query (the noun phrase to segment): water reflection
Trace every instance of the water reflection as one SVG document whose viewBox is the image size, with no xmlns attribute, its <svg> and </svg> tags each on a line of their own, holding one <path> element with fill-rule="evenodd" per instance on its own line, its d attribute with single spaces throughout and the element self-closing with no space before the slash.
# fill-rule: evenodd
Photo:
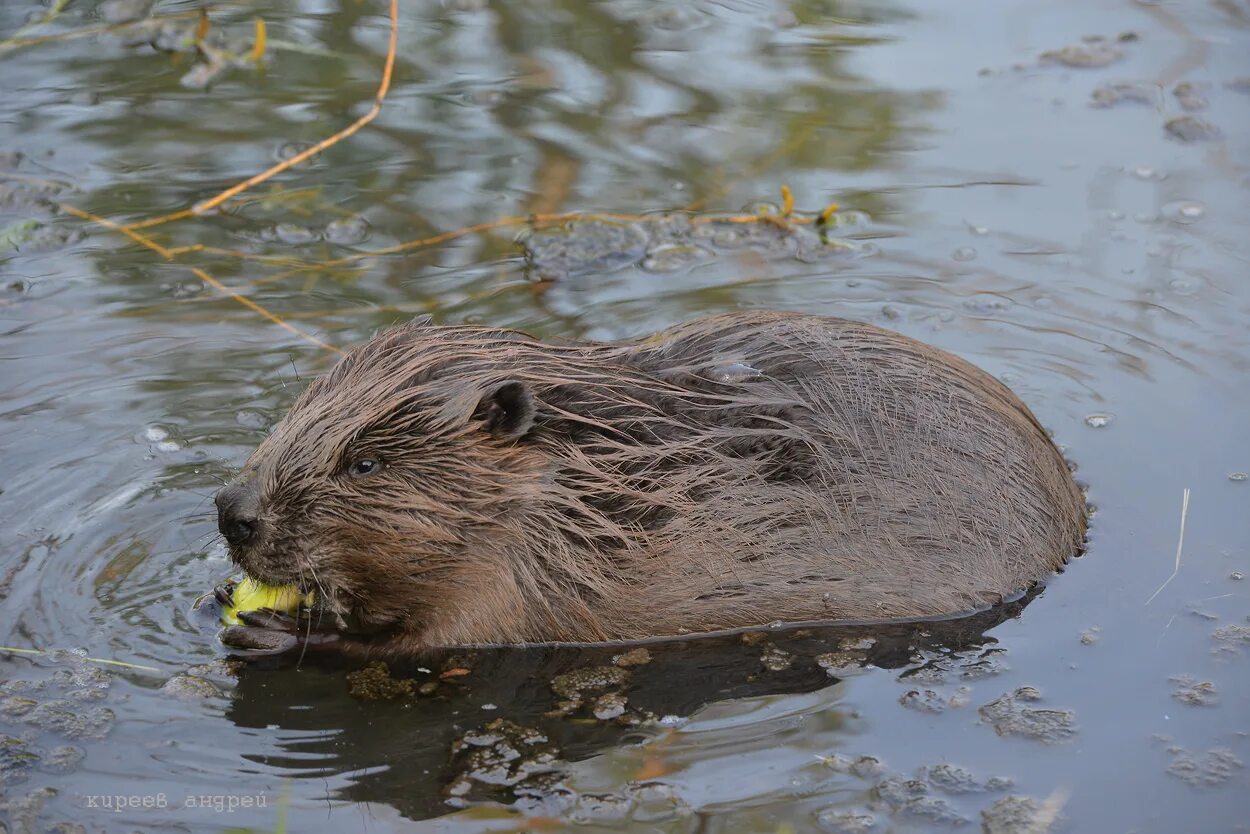
<svg viewBox="0 0 1250 834">
<path fill-rule="evenodd" d="M 416 819 L 496 801 L 529 813 L 561 814 L 589 801 L 603 802 L 602 790 L 590 790 L 593 801 L 580 795 L 581 771 L 568 765 L 620 746 L 636 769 L 618 776 L 634 784 L 670 775 L 695 764 L 665 752 L 662 763 L 638 752 L 652 746 L 668 749 L 667 736 L 708 703 L 726 701 L 765 703 L 768 696 L 829 690 L 816 701 L 828 730 L 839 736 L 839 713 L 836 681 L 860 674 L 867 667 L 907 670 L 902 679 L 920 684 L 916 697 L 946 674 L 974 679 L 997 666 L 995 640 L 984 632 L 1022 611 L 1026 599 L 964 618 L 911 624 L 803 628 L 752 632 L 684 641 L 578 647 L 486 648 L 435 653 L 386 670 L 390 677 L 414 682 L 400 690 L 370 679 L 344 678 L 320 665 L 287 675 L 276 674 L 273 667 L 290 668 L 298 658 L 259 662 L 239 669 L 228 716 L 239 726 L 298 731 L 298 740 L 283 746 L 286 754 L 265 756 L 265 764 L 309 778 L 350 773 L 350 784 L 334 794 L 336 798 L 387 804 Z M 721 725 L 728 755 L 746 755 L 742 743 L 755 737 L 763 748 L 791 745 L 749 712 L 740 720 Z M 611 801 L 630 804 L 628 790 Z M 700 727 L 707 727 L 711 713 L 701 712 Z"/>
</svg>

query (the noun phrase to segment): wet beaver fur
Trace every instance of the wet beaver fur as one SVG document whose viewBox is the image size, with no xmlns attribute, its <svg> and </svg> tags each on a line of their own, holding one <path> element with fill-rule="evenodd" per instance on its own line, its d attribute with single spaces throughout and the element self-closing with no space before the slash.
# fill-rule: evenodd
<svg viewBox="0 0 1250 834">
<path fill-rule="evenodd" d="M 953 355 L 877 327 L 834 318 L 771 312 L 739 312 L 693 320 L 639 341 L 547 343 L 512 330 L 414 323 L 379 335 L 346 355 L 330 373 L 312 382 L 247 462 L 238 480 L 218 493 L 219 525 L 235 562 L 262 582 L 293 583 L 318 590 L 323 638 L 370 655 L 468 643 L 629 639 L 790 621 L 922 617 L 979 609 L 1019 593 L 1058 568 L 1082 547 L 1085 503 L 1062 456 L 1027 407 L 1000 382 Z M 293 618 L 251 615 L 228 642 L 249 646 L 260 629 L 311 638 Z"/>
</svg>

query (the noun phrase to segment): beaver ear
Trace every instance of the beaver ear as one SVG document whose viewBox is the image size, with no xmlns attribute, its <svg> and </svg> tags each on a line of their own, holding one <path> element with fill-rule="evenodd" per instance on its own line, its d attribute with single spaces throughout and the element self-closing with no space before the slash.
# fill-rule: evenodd
<svg viewBox="0 0 1250 834">
<path fill-rule="evenodd" d="M 484 428 L 496 437 L 514 439 L 524 436 L 534 425 L 536 409 L 532 395 L 527 385 L 519 381 L 508 381 L 482 396 L 473 416 L 484 421 Z"/>
</svg>

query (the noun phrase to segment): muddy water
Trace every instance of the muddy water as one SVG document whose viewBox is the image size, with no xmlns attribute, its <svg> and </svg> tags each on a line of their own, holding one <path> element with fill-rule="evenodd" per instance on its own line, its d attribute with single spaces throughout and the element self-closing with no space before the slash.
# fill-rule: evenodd
<svg viewBox="0 0 1250 834">
<path fill-rule="evenodd" d="M 0 783 L 9 831 L 73 822 L 94 830 L 274 830 L 283 815 L 293 830 L 509 831 L 540 815 L 551 830 L 761 831 L 1012 830 L 1246 832 L 1250 811 L 1250 480 L 1250 242 L 1250 7 L 1244 2 L 982 2 L 958 4 L 793 2 L 405 3 L 395 84 L 374 126 L 216 214 L 151 230 L 162 247 L 207 246 L 171 261 L 56 209 L 57 200 L 118 220 L 139 220 L 189 205 L 330 133 L 363 112 L 375 88 L 388 31 L 379 2 L 226 3 L 212 14 L 211 45 L 247 50 L 256 14 L 269 23 L 266 67 L 232 67 L 209 79 L 185 45 L 186 30 L 145 28 L 0 47 L 0 455 L 0 642 L 11 648 L 75 652 L 0 655 Z M 275 665 L 227 670 L 209 618 L 191 611 L 197 596 L 231 571 L 208 512 L 210 496 L 330 354 L 208 287 L 188 266 L 199 266 L 322 340 L 341 346 L 418 312 L 566 337 L 630 337 L 699 313 L 751 306 L 811 310 L 875 322 L 957 352 L 1008 381 L 1067 449 L 1096 509 L 1089 551 L 1032 601 L 972 622 L 902 629 L 822 630 L 650 647 L 650 663 L 619 667 L 621 649 L 490 651 L 407 670 L 426 693 L 368 702 L 350 696 L 343 670 Z M 738 210 L 775 197 L 784 182 L 808 213 L 838 201 L 849 246 L 801 251 L 773 240 L 729 237 L 656 251 L 616 230 L 618 247 L 523 248 L 517 226 L 327 268 L 282 272 L 509 215 L 567 211 Z M 29 37 L 72 32 L 124 16 L 126 3 L 73 2 Z M 47 7 L 27 1 L 0 4 L 0 32 L 6 37 Z M 178 15 L 196 4 L 162 1 L 156 12 Z M 147 668 L 85 662 L 77 652 Z M 535 291 L 536 264 L 554 281 Z"/>
</svg>

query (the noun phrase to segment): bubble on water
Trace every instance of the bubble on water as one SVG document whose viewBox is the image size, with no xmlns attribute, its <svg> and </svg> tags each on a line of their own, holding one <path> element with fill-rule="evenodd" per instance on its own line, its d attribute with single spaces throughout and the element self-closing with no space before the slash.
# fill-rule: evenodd
<svg viewBox="0 0 1250 834">
<path fill-rule="evenodd" d="M 951 257 L 957 261 L 970 261 L 976 258 L 977 252 L 974 248 L 968 247 L 960 247 L 953 251 Z"/>
<path fill-rule="evenodd" d="M 168 431 L 164 428 L 158 425 L 153 425 L 145 428 L 143 435 L 148 442 L 155 443 L 167 440 L 170 436 Z"/>
<path fill-rule="evenodd" d="M 361 217 L 354 215 L 347 217 L 336 219 L 327 224 L 324 231 L 324 236 L 327 241 L 341 245 L 352 245 L 364 242 L 369 234 L 369 224 Z"/>
<path fill-rule="evenodd" d="M 1110 210 L 1106 212 L 1107 218 L 1114 221 L 1123 220 L 1126 216 L 1124 212 L 1117 210 Z"/>
<path fill-rule="evenodd" d="M 1132 175 L 1140 180 L 1151 181 L 1160 181 L 1165 179 L 1168 174 L 1160 169 L 1146 165 L 1139 165 L 1130 170 Z"/>
<path fill-rule="evenodd" d="M 977 313 L 995 313 L 1005 311 L 1015 304 L 1010 298 L 987 293 L 977 293 L 965 299 L 961 304 L 965 309 Z"/>
<path fill-rule="evenodd" d="M 689 267 L 712 256 L 711 252 L 703 247 L 695 245 L 671 244 L 662 244 L 651 249 L 641 263 L 641 267 L 648 272 L 664 273 L 678 271 Z"/>
<path fill-rule="evenodd" d="M 984 226 L 976 225 L 969 225 L 969 229 L 973 235 L 984 236 L 989 234 L 989 228 Z"/>
<path fill-rule="evenodd" d="M 1240 571 L 1233 571 L 1230 575 L 1230 579 L 1237 581 L 1241 581 L 1245 578 L 1245 574 Z"/>
<path fill-rule="evenodd" d="M 1107 413 L 1095 413 L 1087 416 L 1084 421 L 1087 425 L 1093 428 L 1102 428 L 1113 422 L 1114 416 Z"/>
<path fill-rule="evenodd" d="M 1173 279 L 1169 283 L 1169 287 L 1174 294 L 1184 296 L 1192 295 L 1200 289 L 1200 282 L 1193 278 L 1187 277 Z"/>
<path fill-rule="evenodd" d="M 1185 200 L 1171 202 L 1163 206 L 1161 214 L 1169 220 L 1177 223 L 1186 224 L 1192 223 L 1204 216 L 1205 212 L 1205 205 L 1197 201 Z"/>
<path fill-rule="evenodd" d="M 317 232 L 307 227 L 291 223 L 280 223 L 275 226 L 273 230 L 275 237 L 282 242 L 295 245 L 311 243 L 320 239 L 321 235 Z"/>
<path fill-rule="evenodd" d="M 309 142 L 295 141 L 288 141 L 279 145 L 275 151 L 275 157 L 280 161 L 285 161 L 301 154 L 313 147 L 313 143 Z"/>
<path fill-rule="evenodd" d="M 1246 472 L 1237 471 L 1239 472 L 1233 472 L 1228 475 L 1228 480 L 1235 482 L 1245 482 L 1250 479 L 1250 475 Z"/>
<path fill-rule="evenodd" d="M 172 440 L 164 440 L 156 443 L 155 447 L 158 451 L 167 453 L 179 451 L 181 448 L 180 444 L 176 441 Z"/>
</svg>

